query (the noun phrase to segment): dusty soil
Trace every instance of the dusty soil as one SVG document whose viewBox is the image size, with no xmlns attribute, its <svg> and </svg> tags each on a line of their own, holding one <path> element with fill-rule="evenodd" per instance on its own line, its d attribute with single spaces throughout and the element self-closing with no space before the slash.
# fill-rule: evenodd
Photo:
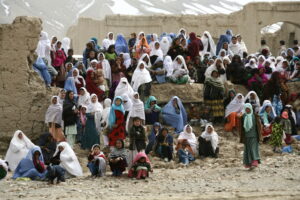
<svg viewBox="0 0 300 200">
<path fill-rule="evenodd" d="M 268 199 L 272 200 L 293 199 L 300 199 L 300 174 L 299 143 L 293 144 L 294 149 L 294 153 L 290 154 L 274 154 L 268 145 L 261 145 L 260 148 L 262 163 L 258 168 L 252 171 L 246 170 L 242 165 L 242 157 L 243 145 L 238 143 L 238 139 L 230 133 L 222 133 L 221 128 L 218 132 L 220 136 L 220 156 L 216 159 L 208 158 L 204 160 L 198 159 L 188 167 L 182 166 L 175 162 L 165 163 L 156 158 L 151 158 L 154 170 L 149 179 L 143 180 L 128 179 L 125 174 L 122 178 L 111 177 L 109 169 L 106 177 L 102 178 L 91 178 L 86 167 L 86 152 L 80 150 L 76 150 L 81 163 L 85 172 L 83 177 L 79 178 L 70 179 L 65 182 L 58 185 L 49 185 L 45 182 L 25 181 L 14 181 L 10 179 L 11 175 L 0 182 L 0 187 L 1 199 L 45 199 L 49 200 L 56 199 L 64 200 L 65 199 L 116 199 L 120 200 L 139 199 L 147 200 L 154 199 L 241 199 Z"/>
</svg>

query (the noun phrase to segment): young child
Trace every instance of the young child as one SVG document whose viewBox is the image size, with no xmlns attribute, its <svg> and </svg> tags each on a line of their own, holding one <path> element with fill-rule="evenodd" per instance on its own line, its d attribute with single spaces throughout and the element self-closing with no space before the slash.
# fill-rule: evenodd
<svg viewBox="0 0 300 200">
<path fill-rule="evenodd" d="M 156 140 L 156 144 L 154 148 L 156 154 L 158 154 L 160 158 L 164 159 L 165 162 L 172 160 L 173 156 L 173 138 L 169 133 L 167 128 L 162 128 L 159 135 L 157 136 Z"/>
<path fill-rule="evenodd" d="M 128 161 L 129 169 L 133 163 L 133 160 L 137 153 L 145 150 L 146 146 L 146 139 L 145 130 L 143 126 L 141 124 L 142 122 L 140 118 L 136 117 L 134 117 L 133 120 L 133 125 L 130 129 L 129 134 L 129 138 L 130 142 L 129 147 L 130 152 L 129 155 L 129 163 Z"/>
<path fill-rule="evenodd" d="M 291 144 L 292 140 L 291 133 L 291 123 L 289 119 L 288 113 L 289 112 L 285 111 L 281 114 L 281 119 L 280 124 L 282 124 L 283 128 L 284 131 L 286 136 L 285 141 L 285 142 L 287 145 Z"/>
<path fill-rule="evenodd" d="M 158 122 L 154 123 L 153 125 L 151 133 L 148 136 L 148 142 L 145 152 L 147 155 L 154 150 L 153 149 L 153 148 L 155 144 L 157 136 L 158 136 L 162 128 L 161 124 Z"/>
<path fill-rule="evenodd" d="M 9 169 L 8 166 L 8 162 L 4 160 L 0 159 L 0 180 L 6 177 L 7 174 Z"/>
<path fill-rule="evenodd" d="M 126 157 L 127 159 L 127 154 L 125 149 L 123 140 L 119 139 L 116 142 L 114 149 L 112 151 L 109 156 L 109 163 L 111 170 L 114 173 L 111 175 L 116 176 L 121 176 L 124 171 L 126 170 L 127 164 Z"/>
<path fill-rule="evenodd" d="M 212 157 L 217 158 L 218 156 L 219 151 L 218 142 L 218 134 L 215 132 L 214 128 L 211 124 L 207 124 L 205 130 L 198 139 L 199 143 L 199 156 L 203 158 L 204 157 Z"/>
<path fill-rule="evenodd" d="M 137 154 L 134 159 L 133 165 L 130 169 L 128 173 L 128 177 L 133 178 L 140 179 L 144 179 L 147 177 L 149 177 L 149 172 L 153 172 L 149 158 L 147 156 L 144 152 L 141 152 Z"/>
<path fill-rule="evenodd" d="M 87 119 L 86 114 L 87 106 L 85 105 L 83 105 L 80 107 L 79 122 L 77 125 L 77 131 L 78 133 L 76 137 L 77 137 L 77 142 L 81 143 L 82 141 L 83 135 L 85 131 L 86 121 Z"/>
<path fill-rule="evenodd" d="M 283 125 L 281 123 L 281 119 L 280 117 L 276 117 L 273 124 L 272 125 L 272 132 L 269 144 L 273 146 L 273 151 L 277 153 L 281 153 L 281 150 L 283 138 Z"/>
<path fill-rule="evenodd" d="M 106 159 L 105 155 L 101 152 L 99 144 L 94 144 L 96 145 L 93 145 L 90 153 L 88 157 L 88 161 L 89 161 L 87 165 L 92 175 L 93 176 L 97 177 L 101 177 L 105 176 L 106 168 Z"/>
<path fill-rule="evenodd" d="M 191 150 L 191 148 L 187 140 L 183 140 L 180 146 L 178 150 L 177 148 L 177 154 L 179 158 L 179 162 L 185 165 L 187 165 L 191 162 L 195 160 L 195 159 Z"/>
</svg>

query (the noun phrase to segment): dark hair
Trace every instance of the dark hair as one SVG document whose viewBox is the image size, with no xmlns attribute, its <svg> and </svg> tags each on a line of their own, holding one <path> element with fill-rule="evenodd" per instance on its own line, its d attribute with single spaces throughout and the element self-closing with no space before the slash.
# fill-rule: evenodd
<svg viewBox="0 0 300 200">
<path fill-rule="evenodd" d="M 276 118 L 275 116 L 274 123 L 278 123 L 276 124 L 280 123 L 281 119 L 278 115 Z"/>
<path fill-rule="evenodd" d="M 294 40 L 293 43 L 294 45 L 298 45 L 298 40 Z"/>
<path fill-rule="evenodd" d="M 137 120 L 141 121 L 142 120 L 138 117 L 134 117 L 133 120 L 133 122 L 137 121 Z"/>
<path fill-rule="evenodd" d="M 125 144 L 124 146 L 124 141 L 121 139 L 117 139 L 115 143 L 116 144 L 119 140 L 121 142 L 122 146 L 121 148 L 124 148 Z"/>
<path fill-rule="evenodd" d="M 261 45 L 265 45 L 266 44 L 266 40 L 262 39 L 261 41 Z"/>
<path fill-rule="evenodd" d="M 169 132 L 168 128 L 163 127 L 160 131 L 160 135 L 161 133 L 162 135 L 163 131 L 167 131 L 167 134 Z"/>
<path fill-rule="evenodd" d="M 280 40 L 280 45 L 285 45 L 285 41 L 284 40 Z"/>
<path fill-rule="evenodd" d="M 132 32 L 134 33 L 131 33 L 132 36 L 136 37 L 136 33 Z"/>
</svg>

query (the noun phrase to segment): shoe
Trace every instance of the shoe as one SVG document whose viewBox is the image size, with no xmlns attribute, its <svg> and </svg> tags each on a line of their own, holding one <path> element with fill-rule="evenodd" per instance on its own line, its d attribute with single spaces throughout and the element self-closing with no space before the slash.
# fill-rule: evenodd
<svg viewBox="0 0 300 200">
<path fill-rule="evenodd" d="M 166 162 L 169 162 L 168 158 L 164 158 L 165 163 Z"/>
</svg>

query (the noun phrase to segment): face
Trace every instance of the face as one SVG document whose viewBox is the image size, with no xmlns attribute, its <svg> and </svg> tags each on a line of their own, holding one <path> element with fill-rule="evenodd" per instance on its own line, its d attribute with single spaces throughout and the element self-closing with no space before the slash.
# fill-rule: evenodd
<svg viewBox="0 0 300 200">
<path fill-rule="evenodd" d="M 61 42 L 57 42 L 57 48 L 61 48 Z"/>
<path fill-rule="evenodd" d="M 155 49 L 159 49 L 160 45 L 159 43 L 155 43 Z"/>
<path fill-rule="evenodd" d="M 23 134 L 21 132 L 18 134 L 18 137 L 21 141 L 23 138 Z"/>
<path fill-rule="evenodd" d="M 146 162 L 146 158 L 142 157 L 142 159 L 141 157 L 139 161 L 142 163 L 145 163 Z"/>
<path fill-rule="evenodd" d="M 241 94 L 240 96 L 239 94 L 238 99 L 241 100 L 242 98 Z"/>
<path fill-rule="evenodd" d="M 225 55 L 226 55 L 224 51 L 222 51 L 220 55 L 223 57 L 225 57 Z"/>
<path fill-rule="evenodd" d="M 64 149 L 64 147 L 63 146 L 59 146 L 58 149 L 61 153 Z"/>
<path fill-rule="evenodd" d="M 74 99 L 74 94 L 75 93 L 71 92 L 69 94 L 69 99 L 72 100 Z"/>
<path fill-rule="evenodd" d="M 74 77 L 78 76 L 78 74 L 77 70 L 73 70 L 73 75 Z"/>
<path fill-rule="evenodd" d="M 143 59 L 144 62 L 148 63 L 149 61 L 148 55 L 147 57 L 146 55 Z"/>
<path fill-rule="evenodd" d="M 237 39 L 240 43 L 242 39 L 241 36 L 238 36 Z"/>
<path fill-rule="evenodd" d="M 110 33 L 109 35 L 109 39 L 112 40 L 113 38 L 113 33 Z"/>
<path fill-rule="evenodd" d="M 141 125 L 141 121 L 139 120 L 135 120 L 134 123 L 135 126 L 140 126 Z"/>
<path fill-rule="evenodd" d="M 269 113 L 271 112 L 272 108 L 269 106 L 268 105 L 265 109 L 266 112 Z"/>
<path fill-rule="evenodd" d="M 117 106 L 121 105 L 122 101 L 120 99 L 116 99 L 115 102 L 115 103 Z"/>
<path fill-rule="evenodd" d="M 83 63 L 79 64 L 77 68 L 80 70 L 84 69 L 83 68 L 83 64 L 81 64 Z"/>
<path fill-rule="evenodd" d="M 232 92 L 229 93 L 231 94 L 229 94 L 231 98 L 232 98 L 236 95 Z"/>
<path fill-rule="evenodd" d="M 167 130 L 163 130 L 162 133 L 163 136 L 166 137 L 168 133 L 168 131 Z"/>
<path fill-rule="evenodd" d="M 57 37 L 53 37 L 52 40 L 52 44 L 55 44 L 57 41 Z"/>
<path fill-rule="evenodd" d="M 137 94 L 135 94 L 134 97 L 135 99 L 139 99 L 139 95 Z"/>
<path fill-rule="evenodd" d="M 218 59 L 216 62 L 216 66 L 220 66 L 222 62 L 222 60 Z"/>
<path fill-rule="evenodd" d="M 116 148 L 118 148 L 118 149 L 122 148 L 122 142 L 118 140 L 117 140 L 115 144 Z"/>
<path fill-rule="evenodd" d="M 154 130 L 157 131 L 159 131 L 160 127 L 158 126 L 154 126 Z"/>
<path fill-rule="evenodd" d="M 97 63 L 96 62 L 92 62 L 91 64 L 92 68 L 96 69 L 95 68 L 97 67 Z"/>
<path fill-rule="evenodd" d="M 97 101 L 97 97 L 94 95 L 91 100 L 93 102 L 91 103 L 96 103 Z"/>
<path fill-rule="evenodd" d="M 60 98 L 65 99 L 66 93 L 63 89 L 60 93 Z"/>
<path fill-rule="evenodd" d="M 228 43 L 224 43 L 223 46 L 224 49 L 228 49 Z"/>
<path fill-rule="evenodd" d="M 251 113 L 251 109 L 250 108 L 246 108 L 245 110 L 247 114 L 250 114 Z"/>
<path fill-rule="evenodd" d="M 237 43 L 237 38 L 232 38 L 232 43 L 235 44 Z"/>
<path fill-rule="evenodd" d="M 207 131 L 209 134 L 213 132 L 213 128 L 210 126 L 208 126 L 207 129 Z"/>
<path fill-rule="evenodd" d="M 94 51 L 90 51 L 89 56 L 89 58 L 95 58 L 96 55 Z"/>
<path fill-rule="evenodd" d="M 141 40 L 144 36 L 143 32 L 142 34 L 139 35 L 139 40 Z"/>
<path fill-rule="evenodd" d="M 80 89 L 80 94 L 82 97 L 85 93 L 86 92 L 82 89 Z"/>
<path fill-rule="evenodd" d="M 191 133 L 192 130 L 190 126 L 186 126 L 188 127 L 186 129 L 187 133 Z"/>
<path fill-rule="evenodd" d="M 67 71 L 70 71 L 72 68 L 72 64 L 68 64 L 67 67 Z"/>
<path fill-rule="evenodd" d="M 52 104 L 57 104 L 57 98 L 56 97 L 52 99 Z"/>
<path fill-rule="evenodd" d="M 39 151 L 35 151 L 33 157 L 36 159 L 38 159 L 40 155 L 40 152 Z"/>
<path fill-rule="evenodd" d="M 103 54 L 100 54 L 99 59 L 101 60 L 105 59 L 104 58 Z"/>
<path fill-rule="evenodd" d="M 177 58 L 177 62 L 179 65 L 183 63 L 182 62 L 181 59 Z"/>
<path fill-rule="evenodd" d="M 176 45 L 179 45 L 180 43 L 180 39 L 176 39 L 175 42 Z"/>
<path fill-rule="evenodd" d="M 85 107 L 81 107 L 81 110 L 82 114 L 86 114 L 86 108 Z"/>
<path fill-rule="evenodd" d="M 139 68 L 142 70 L 143 68 L 144 70 L 144 64 L 140 64 Z"/>
<path fill-rule="evenodd" d="M 152 106 L 156 104 L 156 101 L 151 101 L 150 104 Z"/>
<path fill-rule="evenodd" d="M 254 93 L 251 93 L 250 96 L 250 97 L 253 101 L 256 97 Z"/>
<path fill-rule="evenodd" d="M 100 153 L 100 149 L 97 145 L 95 148 L 94 146 L 94 150 L 93 148 L 95 154 L 99 154 Z"/>
<path fill-rule="evenodd" d="M 172 103 L 173 103 L 173 106 L 177 106 L 178 104 L 177 99 L 175 98 Z"/>
<path fill-rule="evenodd" d="M 212 73 L 212 77 L 217 78 L 218 76 L 218 72 L 215 71 Z"/>
</svg>

